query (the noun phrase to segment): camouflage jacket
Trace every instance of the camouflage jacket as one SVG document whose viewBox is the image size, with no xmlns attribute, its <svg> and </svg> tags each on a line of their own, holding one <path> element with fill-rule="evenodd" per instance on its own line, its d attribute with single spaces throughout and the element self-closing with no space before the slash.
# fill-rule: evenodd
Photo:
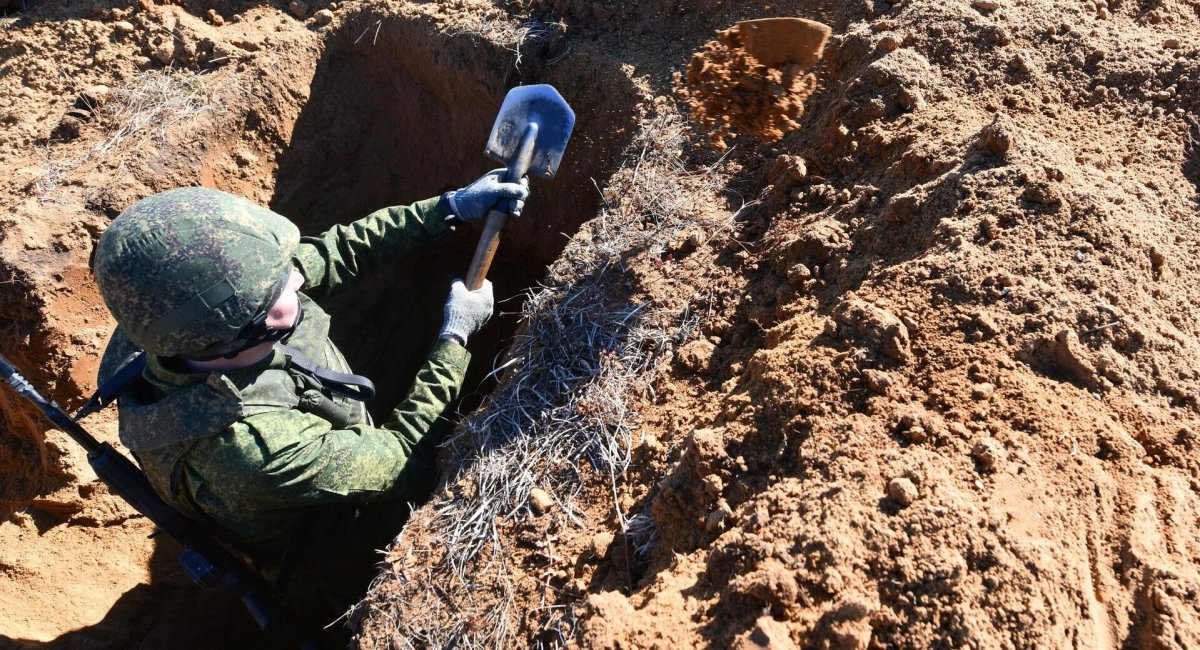
<svg viewBox="0 0 1200 650">
<path fill-rule="evenodd" d="M 403 496 L 433 470 L 434 444 L 444 433 L 443 411 L 458 395 L 470 354 L 458 344 L 440 341 L 434 345 L 407 395 L 380 427 L 373 426 L 362 403 L 322 393 L 310 378 L 287 367 L 287 359 L 279 349 L 250 368 L 207 374 L 186 372 L 151 354 L 141 378 L 118 400 L 121 442 L 134 453 L 155 490 L 172 506 L 209 526 L 218 535 L 259 557 L 275 557 L 291 542 L 311 506 L 352 503 Z M 301 295 L 305 317 L 286 343 L 332 371 L 351 372 L 343 356 L 329 339 L 329 316 L 312 301 L 332 294 L 384 260 L 400 256 L 451 230 L 435 198 L 408 206 L 383 209 L 353 223 L 335 227 L 317 237 L 303 237 L 293 260 L 306 279 Z M 137 351 L 118 326 L 105 352 L 98 375 L 101 382 L 113 375 Z"/>
</svg>

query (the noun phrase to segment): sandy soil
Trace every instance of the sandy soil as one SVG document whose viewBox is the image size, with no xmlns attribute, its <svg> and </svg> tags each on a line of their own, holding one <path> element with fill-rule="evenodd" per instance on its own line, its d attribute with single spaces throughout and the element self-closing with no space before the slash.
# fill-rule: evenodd
<svg viewBox="0 0 1200 650">
<path fill-rule="evenodd" d="M 592 282 L 604 239 L 615 231 L 650 243 L 599 261 L 623 270 L 607 301 L 696 316 L 653 355 L 644 387 L 625 395 L 634 434 L 630 464 L 616 479 L 581 462 L 577 489 L 554 504 L 506 503 L 495 545 L 466 567 L 466 582 L 446 570 L 439 507 L 479 492 L 479 468 L 448 453 L 448 482 L 407 526 L 355 621 L 361 647 L 389 647 L 436 633 L 463 641 L 562 644 L 590 647 L 1200 647 L 1200 464 L 1198 460 L 1200 155 L 1187 152 L 1188 115 L 1200 113 L 1200 1 L 880 0 L 849 5 L 783 0 L 766 10 L 717 0 L 609 4 L 579 0 L 307 3 L 304 7 L 249 1 L 150 3 L 126 7 L 107 1 L 67 7 L 36 3 L 0 22 L 0 265 L 0 349 L 59 401 L 76 406 L 89 389 L 110 324 L 87 270 L 91 247 L 109 220 L 142 195 L 182 184 L 213 185 L 271 205 L 313 230 L 384 204 L 426 196 L 487 169 L 477 150 L 504 89 L 517 83 L 554 82 L 581 115 L 562 178 L 536 191 L 510 258 L 498 264 L 509 297 L 541 279 L 564 286 Z M 5 434 L 0 437 L 0 644 L 147 648 L 199 624 L 194 647 L 214 647 L 224 633 L 254 640 L 234 603 L 193 590 L 173 567 L 170 546 L 145 541 L 148 524 L 106 493 L 62 434 L 41 426 L 6 390 L 0 392 Z M 687 98 L 706 89 L 687 85 L 687 64 L 738 19 L 796 15 L 827 23 L 833 32 L 800 103 L 784 102 L 766 135 L 735 122 L 719 152 L 705 130 L 681 127 Z M 420 290 L 380 286 L 340 312 L 353 363 L 384 379 L 384 396 L 403 391 L 403 370 L 383 370 L 372 356 L 417 354 L 408 340 L 436 324 L 403 325 L 400 314 L 369 338 L 362 325 Z M 401 264 L 394 271 L 416 286 L 449 278 L 474 242 L 466 233 L 429 277 Z M 656 219 L 666 203 L 688 219 L 667 233 Z M 101 438 L 114 438 L 112 417 L 89 423 Z M 517 326 L 492 334 L 491 351 Z"/>
</svg>

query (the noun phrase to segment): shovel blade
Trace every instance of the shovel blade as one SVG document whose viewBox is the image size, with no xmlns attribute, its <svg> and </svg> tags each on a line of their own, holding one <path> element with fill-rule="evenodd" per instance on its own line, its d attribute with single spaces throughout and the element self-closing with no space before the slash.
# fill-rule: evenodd
<svg viewBox="0 0 1200 650">
<path fill-rule="evenodd" d="M 520 155 L 521 141 L 530 124 L 537 124 L 536 136 L 528 168 L 525 172 L 529 175 L 547 179 L 553 178 L 559 166 L 572 132 L 575 120 L 574 112 L 558 92 L 550 85 L 541 84 L 515 87 L 508 92 L 502 105 L 491 133 L 485 151 L 488 156 L 512 169 Z"/>
</svg>

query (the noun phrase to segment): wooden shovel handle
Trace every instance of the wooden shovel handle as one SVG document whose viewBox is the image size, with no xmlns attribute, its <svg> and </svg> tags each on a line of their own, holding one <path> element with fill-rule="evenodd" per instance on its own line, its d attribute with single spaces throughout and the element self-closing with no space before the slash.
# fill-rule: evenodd
<svg viewBox="0 0 1200 650">
<path fill-rule="evenodd" d="M 486 222 L 469 268 L 465 282 L 467 288 L 473 291 L 481 287 L 489 269 L 500 242 L 500 234 L 508 218 L 507 212 L 493 209 L 488 212 Z"/>
</svg>

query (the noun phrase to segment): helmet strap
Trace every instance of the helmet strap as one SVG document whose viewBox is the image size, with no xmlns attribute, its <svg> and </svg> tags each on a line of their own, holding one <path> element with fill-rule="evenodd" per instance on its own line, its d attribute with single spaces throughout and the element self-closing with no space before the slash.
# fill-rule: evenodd
<svg viewBox="0 0 1200 650">
<path fill-rule="evenodd" d="M 272 328 L 266 324 L 268 313 L 261 310 L 239 333 L 237 337 L 230 343 L 232 349 L 224 353 L 204 357 L 192 356 L 190 358 L 197 361 L 210 361 L 222 358 L 227 359 L 235 358 L 244 351 L 265 343 L 273 343 L 285 339 L 297 329 L 303 320 L 304 312 L 302 304 L 298 303 L 296 317 L 292 325 L 286 328 Z"/>
</svg>

